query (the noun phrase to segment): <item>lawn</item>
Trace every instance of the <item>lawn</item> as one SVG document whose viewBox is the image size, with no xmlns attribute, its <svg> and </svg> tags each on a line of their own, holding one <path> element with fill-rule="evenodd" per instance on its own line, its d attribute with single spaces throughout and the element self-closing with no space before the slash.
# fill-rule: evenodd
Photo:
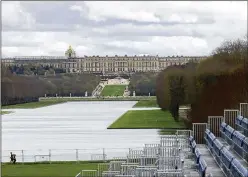
<svg viewBox="0 0 248 177">
<path fill-rule="evenodd" d="M 43 107 L 52 105 L 66 102 L 67 101 L 56 99 L 58 100 L 54 99 L 50 99 L 52 100 L 46 99 L 48 100 L 42 100 L 38 102 L 33 102 L 21 104 L 11 105 L 6 106 L 2 106 L 2 109 L 13 109 L 17 108 L 26 109 Z"/>
<path fill-rule="evenodd" d="M 1 115 L 8 114 L 12 112 L 10 111 L 2 111 L 1 109 Z"/>
<path fill-rule="evenodd" d="M 115 96 L 119 95 L 117 96 L 122 96 L 124 93 L 124 91 L 126 87 L 126 85 L 106 85 L 101 93 L 101 96 Z"/>
<path fill-rule="evenodd" d="M 77 165 L 74 161 L 73 163 L 68 163 L 48 164 L 14 164 L 16 165 L 10 164 L 3 164 L 2 167 L 2 176 L 5 177 L 74 177 L 82 170 L 97 170 L 98 165 L 99 161 L 98 163 L 93 163 L 85 162 L 78 164 Z"/>
<path fill-rule="evenodd" d="M 108 96 L 102 97 L 60 97 L 54 98 L 56 97 L 45 98 L 41 98 L 42 102 L 44 100 L 61 100 L 66 102 L 67 101 L 131 101 L 148 100 L 153 100 L 157 98 L 153 96 L 147 97 L 149 96 L 138 96 L 132 97 L 134 96 L 124 97 L 122 95 L 118 97 L 106 97 Z"/>
<path fill-rule="evenodd" d="M 158 107 L 157 100 L 156 99 L 152 99 L 150 100 L 141 100 L 137 102 L 139 103 L 137 103 L 133 106 L 134 108 L 137 107 Z"/>
<path fill-rule="evenodd" d="M 127 128 L 132 129 L 140 129 L 144 128 L 149 129 L 176 129 L 185 128 L 185 126 L 182 120 L 178 121 L 177 123 L 168 111 L 158 110 L 131 110 L 133 111 L 129 111 L 124 114 L 112 124 L 107 128 L 110 129 L 123 129 Z"/>
<path fill-rule="evenodd" d="M 70 101 L 133 101 L 144 100 L 142 101 L 149 100 L 153 100 L 156 98 L 154 97 L 150 97 L 144 96 L 146 97 L 139 96 L 141 97 L 121 97 L 115 98 L 116 97 L 110 98 L 102 98 L 84 97 L 73 97 L 65 98 L 67 97 L 49 98 L 44 98 L 42 99 L 38 102 L 33 102 L 21 104 L 11 105 L 6 106 L 2 106 L 2 109 L 14 109 L 18 108 L 23 109 L 29 109 L 43 107 L 61 103 L 64 103 Z M 10 113 L 10 111 L 1 111 L 1 114 L 5 114 Z M 122 93 L 125 91 L 123 90 L 124 91 L 120 93 Z M 125 89 L 124 87 L 123 89 Z M 122 96 L 122 94 L 120 95 Z"/>
</svg>

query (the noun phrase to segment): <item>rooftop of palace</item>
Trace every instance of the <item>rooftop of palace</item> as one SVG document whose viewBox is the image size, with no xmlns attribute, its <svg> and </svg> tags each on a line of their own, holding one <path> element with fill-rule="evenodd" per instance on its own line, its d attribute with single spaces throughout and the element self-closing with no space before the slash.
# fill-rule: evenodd
<svg viewBox="0 0 248 177">
<path fill-rule="evenodd" d="M 112 59 L 122 59 L 126 58 L 133 59 L 145 58 L 150 59 L 176 59 L 193 58 L 205 58 L 208 56 L 161 56 L 155 55 L 157 56 L 151 55 L 136 55 L 130 56 L 126 55 L 122 56 L 114 55 L 116 56 L 107 56 L 109 55 L 103 56 L 95 55 L 89 56 L 83 55 L 85 56 L 78 56 L 69 58 L 65 56 L 24 56 L 6 57 L 1 58 L 4 60 L 41 60 L 41 59 L 45 60 L 49 60 L 56 59 L 54 60 L 61 59 L 59 60 L 74 59 L 103 59 L 107 58 Z"/>
</svg>

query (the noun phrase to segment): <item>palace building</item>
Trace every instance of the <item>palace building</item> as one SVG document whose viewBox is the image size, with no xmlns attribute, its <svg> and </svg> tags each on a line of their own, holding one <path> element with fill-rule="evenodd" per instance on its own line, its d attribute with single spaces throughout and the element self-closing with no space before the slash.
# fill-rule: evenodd
<svg viewBox="0 0 248 177">
<path fill-rule="evenodd" d="M 191 61 L 196 62 L 206 58 L 206 56 L 171 56 L 165 57 L 144 55 L 140 56 L 126 56 L 117 56 L 119 55 L 111 56 L 84 56 L 82 57 L 76 56 L 76 53 L 71 46 L 65 51 L 65 56 L 26 56 L 22 57 L 2 58 L 2 64 L 6 66 L 14 65 L 19 66 L 32 64 L 30 65 L 52 66 L 55 68 L 61 68 L 66 69 L 67 72 L 90 73 L 122 73 L 145 72 L 152 71 L 157 72 L 164 69 L 169 66 L 174 65 L 180 65 L 185 64 Z"/>
</svg>

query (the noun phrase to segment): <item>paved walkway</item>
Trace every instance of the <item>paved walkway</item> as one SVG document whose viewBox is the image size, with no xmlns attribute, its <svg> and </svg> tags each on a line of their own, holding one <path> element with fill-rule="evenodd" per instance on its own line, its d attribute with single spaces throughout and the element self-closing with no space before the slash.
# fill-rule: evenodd
<svg viewBox="0 0 248 177">
<path fill-rule="evenodd" d="M 145 108 L 131 108 L 128 110 L 160 110 L 162 108 L 152 107 L 149 107 Z"/>
<path fill-rule="evenodd" d="M 108 84 L 106 85 L 128 85 L 129 84 L 129 80 L 127 79 L 119 78 L 115 78 L 117 79 L 110 79 L 104 83 Z"/>
<path fill-rule="evenodd" d="M 208 150 L 206 145 L 204 144 L 197 144 L 197 147 L 200 151 L 204 160 L 206 161 L 207 167 L 206 173 L 208 174 L 213 173 L 211 174 L 215 177 L 225 177 L 225 175 L 216 162 L 213 156 L 211 155 L 209 150 Z"/>
</svg>

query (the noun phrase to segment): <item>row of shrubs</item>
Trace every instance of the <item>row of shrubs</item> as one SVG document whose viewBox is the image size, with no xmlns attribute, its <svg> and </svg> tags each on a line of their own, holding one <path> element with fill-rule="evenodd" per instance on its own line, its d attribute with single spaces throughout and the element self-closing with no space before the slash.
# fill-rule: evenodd
<svg viewBox="0 0 248 177">
<path fill-rule="evenodd" d="M 39 100 L 39 98 L 37 97 L 8 97 L 4 96 L 4 97 L 2 96 L 1 100 L 2 100 L 1 102 L 2 106 L 10 105 L 19 104 L 27 103 L 32 102 L 38 102 Z"/>
<path fill-rule="evenodd" d="M 16 104 L 29 102 L 36 101 L 40 97 L 44 97 L 45 93 L 48 96 L 56 96 L 57 93 L 60 96 L 69 96 L 71 92 L 72 96 L 84 96 L 87 90 L 89 96 L 91 93 L 100 82 L 100 77 L 92 74 L 62 74 L 52 75 L 44 77 L 45 76 L 23 75 L 17 75 L 9 70 L 9 68 L 2 66 L 1 75 L 2 73 L 1 88 L 1 104 L 4 105 Z"/>
<path fill-rule="evenodd" d="M 167 68 L 158 75 L 156 83 L 156 93 L 158 105 L 163 109 L 169 109 L 176 121 L 179 119 L 179 106 L 183 105 L 187 105 L 191 106 L 191 110 L 189 113 L 189 118 L 186 123 L 190 129 L 193 122 L 206 122 L 208 116 L 223 116 L 223 109 L 233 109 L 238 108 L 240 102 L 248 102 L 248 75 L 247 38 L 230 41 L 226 41 L 213 51 L 211 56 L 197 64 L 195 63 L 189 63 L 184 66 L 172 66 Z"/>
</svg>

